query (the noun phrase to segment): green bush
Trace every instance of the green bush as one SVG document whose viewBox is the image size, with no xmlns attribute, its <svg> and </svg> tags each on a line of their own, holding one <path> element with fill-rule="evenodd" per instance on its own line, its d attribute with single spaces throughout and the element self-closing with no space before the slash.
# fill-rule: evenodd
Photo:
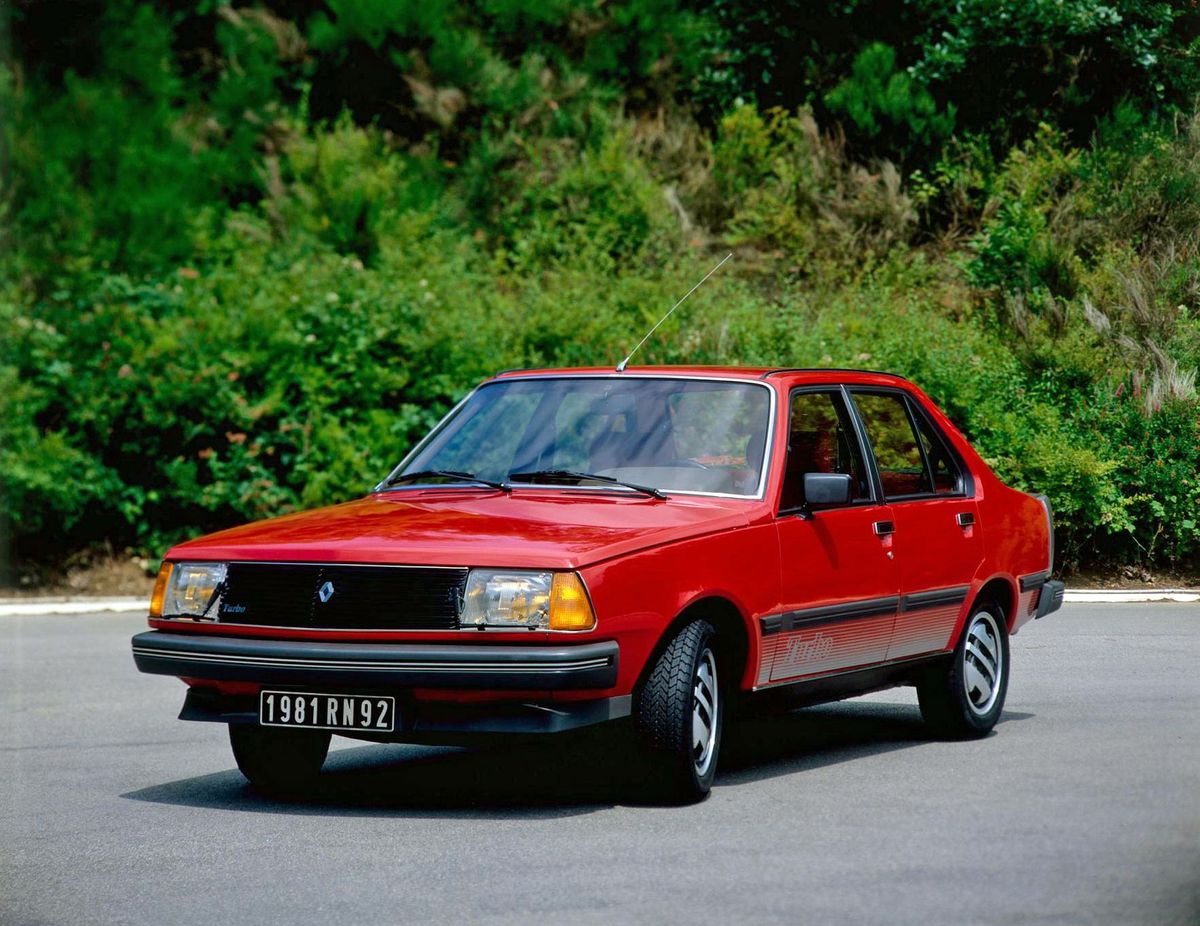
<svg viewBox="0 0 1200 926">
<path fill-rule="evenodd" d="M 18 260 L 29 259 L 28 273 L 40 284 L 67 260 L 97 267 L 107 263 L 138 267 L 155 266 L 160 260 L 179 260 L 189 253 L 191 228 L 220 192 L 203 157 L 194 157 L 186 140 L 176 133 L 184 90 L 170 57 L 171 32 L 148 6 L 136 6 L 125 23 L 115 14 L 104 25 L 105 74 L 90 81 L 68 72 L 61 87 L 0 85 L 9 98 L 0 106 L 13 121 L 11 132 L 10 220 Z"/>
<path fill-rule="evenodd" d="M 1139 0 L 1005 0 L 962 0 L 907 0 L 899 5 L 888 0 L 783 0 L 769 4 L 739 0 L 719 0 L 707 7 L 717 24 L 711 44 L 716 54 L 704 72 L 705 98 L 715 102 L 717 117 L 739 98 L 764 107 L 829 106 L 816 115 L 842 117 L 857 151 L 898 160 L 897 152 L 917 150 L 936 162 L 939 151 L 924 140 L 944 138 L 952 108 L 957 130 L 986 136 L 993 150 L 1001 153 L 1033 136 L 1042 122 L 1059 126 L 1081 143 L 1123 99 L 1150 113 L 1191 106 L 1197 91 L 1197 26 L 1200 14 L 1192 4 Z M 907 67 L 898 71 L 885 49 Z"/>
<path fill-rule="evenodd" d="M 726 206 L 725 225 L 732 242 L 780 252 L 789 262 L 805 265 L 817 260 L 858 261 L 865 255 L 877 256 L 908 240 L 915 226 L 916 214 L 895 167 L 885 161 L 872 171 L 850 160 L 837 140 L 821 133 L 810 113 L 803 110 L 793 115 L 777 109 L 762 115 L 752 106 L 742 105 L 723 118 L 713 150 L 713 182 Z"/>
<path fill-rule="evenodd" d="M 627 157 L 628 143 L 618 131 L 591 151 L 552 151 L 500 212 L 498 224 L 503 250 L 515 269 L 526 272 L 567 261 L 583 260 L 596 270 L 612 269 L 647 256 L 660 258 L 671 251 L 676 228 L 661 191 L 644 164 Z"/>
<path fill-rule="evenodd" d="M 826 94 L 825 101 L 832 115 L 847 118 L 857 134 L 875 145 L 900 152 L 902 158 L 913 149 L 924 152 L 938 149 L 953 133 L 956 109 L 952 103 L 941 109 L 932 95 L 905 71 L 897 68 L 895 51 L 888 45 L 877 42 L 865 47 L 854 60 L 850 76 Z"/>
<path fill-rule="evenodd" d="M 1147 415 L 1133 388 L 1102 392 L 1098 391 L 1081 424 L 1084 439 L 1103 449 L 1116 462 L 1116 474 L 1129 501 L 1129 519 L 1137 527 L 1123 535 L 1123 556 L 1134 561 L 1180 563 L 1196 550 L 1200 540 L 1200 406 L 1194 401 L 1170 399 Z"/>
</svg>

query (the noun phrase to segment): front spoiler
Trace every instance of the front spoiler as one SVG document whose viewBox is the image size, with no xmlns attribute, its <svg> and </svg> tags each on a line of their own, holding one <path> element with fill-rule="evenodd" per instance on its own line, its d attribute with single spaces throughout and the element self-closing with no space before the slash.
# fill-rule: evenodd
<svg viewBox="0 0 1200 926">
<path fill-rule="evenodd" d="M 612 688 L 617 682 L 619 647 L 615 641 L 562 646 L 539 646 L 480 644 L 384 644 L 270 640 L 151 631 L 132 637 L 133 661 L 141 672 L 195 679 L 301 685 L 346 685 L 358 688 L 386 689 L 407 688 L 492 690 L 571 690 Z"/>
</svg>

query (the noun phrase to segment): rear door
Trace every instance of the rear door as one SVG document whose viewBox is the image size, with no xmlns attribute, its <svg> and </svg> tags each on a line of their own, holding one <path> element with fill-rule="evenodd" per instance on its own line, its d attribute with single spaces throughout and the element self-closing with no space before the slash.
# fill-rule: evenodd
<svg viewBox="0 0 1200 926">
<path fill-rule="evenodd" d="M 953 648 L 953 632 L 966 603 L 970 584 L 984 556 L 980 535 L 975 525 L 977 510 L 968 470 L 921 407 L 901 389 L 851 388 L 854 406 L 871 448 L 870 460 L 877 485 L 891 511 L 894 530 L 893 544 L 900 585 L 900 605 L 886 659 L 895 660 Z"/>
<path fill-rule="evenodd" d="M 844 390 L 827 386 L 792 390 L 790 396 L 788 444 L 786 466 L 776 524 L 781 558 L 782 611 L 762 619 L 763 647 L 758 684 L 764 685 L 831 673 L 879 662 L 885 658 L 898 602 L 899 580 L 892 556 L 889 509 L 880 500 L 866 460 L 866 451 L 856 430 Z M 847 505 L 807 512 L 803 491 L 803 475 L 808 472 L 849 474 L 852 482 L 852 497 Z"/>
</svg>

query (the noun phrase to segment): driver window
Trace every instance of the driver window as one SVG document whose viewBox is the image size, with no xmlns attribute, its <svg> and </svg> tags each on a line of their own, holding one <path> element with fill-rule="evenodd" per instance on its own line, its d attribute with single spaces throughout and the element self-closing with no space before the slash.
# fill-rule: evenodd
<svg viewBox="0 0 1200 926">
<path fill-rule="evenodd" d="M 798 509 L 804 502 L 803 477 L 805 473 L 840 473 L 852 476 L 850 499 L 870 498 L 870 492 L 858 443 L 840 394 L 832 392 L 802 392 L 793 394 L 790 408 L 788 454 L 780 510 Z"/>
</svg>

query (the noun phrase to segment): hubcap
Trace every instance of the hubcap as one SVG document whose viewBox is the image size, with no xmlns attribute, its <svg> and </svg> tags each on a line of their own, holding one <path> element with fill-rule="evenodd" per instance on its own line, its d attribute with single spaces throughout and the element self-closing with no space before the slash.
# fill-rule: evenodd
<svg viewBox="0 0 1200 926">
<path fill-rule="evenodd" d="M 696 670 L 693 685 L 693 705 L 692 732 L 694 765 L 698 776 L 706 774 L 713 758 L 718 726 L 719 699 L 715 660 L 712 651 L 706 648 L 703 652 Z"/>
<path fill-rule="evenodd" d="M 968 632 L 965 646 L 963 679 L 968 701 L 974 713 L 982 716 L 992 709 L 999 694 L 1004 670 L 1000 627 L 995 617 L 986 611 L 981 611 L 973 617 Z"/>
</svg>

